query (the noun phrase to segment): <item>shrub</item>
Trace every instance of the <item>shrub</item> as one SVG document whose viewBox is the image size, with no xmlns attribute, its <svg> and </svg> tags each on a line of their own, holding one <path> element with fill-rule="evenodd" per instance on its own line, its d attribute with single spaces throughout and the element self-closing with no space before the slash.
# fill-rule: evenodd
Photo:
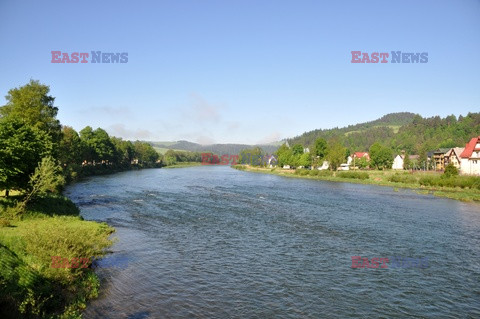
<svg viewBox="0 0 480 319">
<path fill-rule="evenodd" d="M 365 180 L 369 178 L 369 174 L 366 172 L 359 172 L 348 171 L 344 172 L 340 172 L 336 175 L 341 178 L 345 178 L 356 179 Z"/>
<path fill-rule="evenodd" d="M 433 176 L 422 176 L 419 180 L 419 184 L 423 186 L 435 186 L 436 184 L 435 177 Z"/>
<path fill-rule="evenodd" d="M 417 178 L 414 176 L 408 173 L 403 174 L 395 173 L 395 174 L 390 176 L 388 179 L 388 181 L 393 182 L 409 184 L 418 182 L 417 181 Z"/>
<path fill-rule="evenodd" d="M 315 169 L 311 169 L 313 170 L 309 171 L 309 175 L 312 176 L 318 176 L 320 171 Z"/>
<path fill-rule="evenodd" d="M 322 171 L 318 171 L 318 176 L 333 176 L 334 171 L 333 173 L 333 171 L 325 170 L 320 170 Z"/>
<path fill-rule="evenodd" d="M 457 168 L 451 163 L 445 167 L 444 176 L 449 177 L 453 176 L 457 176 L 459 173 Z"/>
<path fill-rule="evenodd" d="M 295 172 L 296 175 L 304 176 L 309 175 L 309 170 L 305 169 L 301 168 L 303 169 L 296 169 Z"/>
</svg>

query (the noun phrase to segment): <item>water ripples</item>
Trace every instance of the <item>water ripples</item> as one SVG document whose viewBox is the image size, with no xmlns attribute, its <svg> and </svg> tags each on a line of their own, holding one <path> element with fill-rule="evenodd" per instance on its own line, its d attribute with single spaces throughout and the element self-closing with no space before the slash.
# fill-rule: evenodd
<svg viewBox="0 0 480 319">
<path fill-rule="evenodd" d="M 124 269 L 99 268 L 97 272 L 103 283 L 100 297 L 91 303 L 85 312 L 85 318 L 328 318 L 365 317 L 392 318 L 480 317 L 480 206 L 420 195 L 407 190 L 394 191 L 380 187 L 295 179 L 237 171 L 224 167 L 197 167 L 171 170 L 143 170 L 93 178 L 69 187 L 66 194 L 80 206 L 83 218 L 107 222 L 116 228 L 119 241 L 113 248 L 114 254 L 128 255 L 128 266 Z M 351 255 L 371 258 L 399 256 L 418 258 L 428 256 L 429 268 L 351 269 Z"/>
</svg>

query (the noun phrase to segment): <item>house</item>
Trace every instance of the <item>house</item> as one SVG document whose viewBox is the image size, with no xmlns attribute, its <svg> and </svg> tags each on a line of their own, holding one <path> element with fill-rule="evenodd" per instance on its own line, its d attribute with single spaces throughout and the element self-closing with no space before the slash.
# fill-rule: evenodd
<svg viewBox="0 0 480 319">
<path fill-rule="evenodd" d="M 449 151 L 451 149 L 447 148 L 440 148 L 434 151 L 433 152 L 433 157 L 435 170 L 444 170 L 445 166 L 445 153 Z"/>
<path fill-rule="evenodd" d="M 464 148 L 460 148 L 456 147 L 458 148 L 452 148 L 448 151 L 445 154 L 445 158 L 444 156 L 445 162 L 445 166 L 446 166 L 451 163 L 458 169 L 460 169 L 461 163 L 461 158 L 460 156 L 461 154 L 464 150 Z"/>
<path fill-rule="evenodd" d="M 403 155 L 396 155 L 393 162 L 392 169 L 397 170 L 402 170 L 404 162 Z"/>
<path fill-rule="evenodd" d="M 351 165 L 351 164 L 353 160 L 352 156 L 348 156 L 347 160 L 347 164 L 350 165 Z"/>
<path fill-rule="evenodd" d="M 466 145 L 464 150 L 460 155 L 460 172 L 463 174 L 480 175 L 480 136 L 471 139 Z"/>
<path fill-rule="evenodd" d="M 392 166 L 392 169 L 397 170 L 405 169 L 404 168 L 404 163 L 405 155 L 397 155 L 394 159 Z M 417 164 L 419 160 L 419 155 L 408 155 L 409 160 L 412 165 L 412 167 L 415 167 Z"/>
<path fill-rule="evenodd" d="M 277 165 L 277 160 L 275 156 L 273 155 L 271 155 L 267 157 L 268 166 L 271 168 L 272 168 Z"/>
<path fill-rule="evenodd" d="M 355 152 L 353 155 L 354 160 L 356 158 L 360 159 L 358 158 L 366 158 L 367 162 L 368 161 L 370 160 L 369 153 L 367 152 Z"/>
<path fill-rule="evenodd" d="M 322 167 L 321 165 L 320 167 L 319 165 L 318 170 L 327 170 L 329 167 L 329 165 L 327 161 L 323 161 Z"/>
</svg>

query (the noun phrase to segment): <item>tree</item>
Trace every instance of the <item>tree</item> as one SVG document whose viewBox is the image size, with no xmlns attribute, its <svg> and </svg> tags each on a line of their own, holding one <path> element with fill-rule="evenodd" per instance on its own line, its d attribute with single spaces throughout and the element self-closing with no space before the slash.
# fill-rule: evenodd
<svg viewBox="0 0 480 319">
<path fill-rule="evenodd" d="M 61 173 L 61 169 L 59 166 L 51 156 L 43 158 L 34 172 L 30 178 L 29 183 L 29 191 L 23 201 L 21 205 L 23 211 L 30 200 L 38 196 L 43 195 L 50 193 L 58 193 L 65 183 L 65 181 Z"/>
<path fill-rule="evenodd" d="M 370 156 L 370 161 L 372 165 L 379 169 L 391 168 L 393 163 L 393 151 L 389 148 L 385 146 L 384 146 L 377 142 L 373 144 L 370 148 L 369 152 Z"/>
<path fill-rule="evenodd" d="M 134 158 L 135 156 L 135 149 L 133 143 L 130 141 L 126 141 L 116 137 L 112 137 L 111 140 L 115 148 L 116 152 L 115 159 L 116 163 L 121 164 L 119 165 L 129 166 Z"/>
<path fill-rule="evenodd" d="M 355 161 L 355 166 L 356 166 L 361 169 L 363 169 L 367 167 L 368 167 L 369 163 L 367 159 L 364 157 L 360 157 L 362 158 L 357 158 Z"/>
<path fill-rule="evenodd" d="M 326 158 L 328 162 L 330 167 L 332 170 L 336 170 L 345 160 L 345 156 L 346 150 L 340 142 L 336 141 L 330 141 L 328 145 L 328 154 Z"/>
<path fill-rule="evenodd" d="M 404 156 L 403 169 L 406 170 L 410 169 L 412 165 L 411 161 L 407 152 L 406 154 L 405 152 Z"/>
<path fill-rule="evenodd" d="M 7 104 L 0 108 L 0 115 L 4 117 L 14 117 L 22 120 L 28 125 L 32 127 L 43 131 L 47 133 L 53 143 L 59 143 L 61 136 L 61 126 L 59 121 L 56 117 L 58 112 L 58 108 L 54 106 L 54 97 L 48 95 L 50 90 L 49 86 L 41 84 L 39 81 L 30 80 L 30 82 L 22 87 L 11 89 L 6 96 Z"/>
<path fill-rule="evenodd" d="M 318 156 L 320 160 L 324 159 L 326 157 L 327 153 L 327 146 L 328 148 L 327 142 L 326 140 L 322 138 L 317 138 L 314 145 L 314 156 Z"/>
<path fill-rule="evenodd" d="M 62 137 L 59 144 L 59 157 L 60 163 L 65 164 L 76 164 L 82 162 L 83 145 L 81 140 L 77 132 L 73 128 L 65 125 L 62 129 Z"/>
<path fill-rule="evenodd" d="M 456 176 L 459 174 L 458 169 L 452 164 L 454 163 L 449 163 L 445 168 L 443 176 L 447 177 Z"/>
<path fill-rule="evenodd" d="M 259 147 L 254 147 L 256 148 L 242 150 L 239 155 L 239 162 L 243 164 L 247 164 L 253 166 L 262 166 L 266 165 L 265 155 L 266 155 L 264 151 Z"/>
<path fill-rule="evenodd" d="M 305 153 L 301 155 L 298 155 L 298 158 L 296 163 L 297 165 L 295 166 L 301 166 L 306 167 L 310 166 L 312 161 L 311 157 L 309 153 Z"/>
<path fill-rule="evenodd" d="M 304 153 L 304 149 L 303 145 L 299 144 L 295 144 L 297 145 L 294 145 L 292 149 L 293 155 L 300 155 Z"/>
<path fill-rule="evenodd" d="M 10 116 L 5 118 L 0 119 L 0 189 L 5 189 L 7 197 L 10 189 L 24 190 L 28 188 L 29 177 L 34 172 L 36 167 L 43 157 L 51 154 L 52 145 L 49 137 L 43 132 L 26 124 L 21 120 Z"/>
<path fill-rule="evenodd" d="M 110 161 L 110 162 L 114 159 L 116 151 L 114 146 L 108 134 L 104 129 L 98 128 L 94 131 L 89 125 L 80 131 L 80 137 L 82 141 L 87 146 L 85 155 L 88 161 L 94 161 L 98 162 L 103 161 Z"/>
<path fill-rule="evenodd" d="M 278 160 L 278 164 L 280 168 L 286 165 L 290 165 L 293 166 L 293 154 L 291 149 L 284 143 L 282 146 L 281 145 L 277 151 Z"/>
<path fill-rule="evenodd" d="M 135 141 L 133 144 L 135 152 L 135 157 L 138 159 L 139 163 L 146 164 L 153 164 L 159 159 L 159 155 L 151 145 L 145 142 Z M 175 151 L 169 150 L 165 155 L 165 160 L 168 156 L 170 159 L 174 158 L 173 164 L 178 160 Z"/>
</svg>

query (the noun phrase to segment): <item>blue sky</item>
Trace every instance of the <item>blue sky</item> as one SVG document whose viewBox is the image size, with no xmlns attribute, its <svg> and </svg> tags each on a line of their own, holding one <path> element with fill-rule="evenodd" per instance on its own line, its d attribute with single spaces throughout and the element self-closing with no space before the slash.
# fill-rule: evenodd
<svg viewBox="0 0 480 319">
<path fill-rule="evenodd" d="M 199 1 L 20 1 L 0 0 L 0 92 L 4 95 L 12 88 L 25 84 L 32 78 L 49 85 L 58 105 L 60 122 L 79 130 L 88 125 L 106 129 L 109 133 L 122 138 L 166 141 L 183 139 L 201 143 L 263 143 L 294 136 L 313 129 L 339 127 L 375 119 L 390 112 L 409 111 L 424 116 L 462 114 L 480 111 L 480 0 L 426 1 Z M 128 64 L 51 64 L 51 50 L 66 52 L 128 52 Z M 350 51 L 366 52 L 428 52 L 428 64 L 352 64 Z"/>
</svg>

